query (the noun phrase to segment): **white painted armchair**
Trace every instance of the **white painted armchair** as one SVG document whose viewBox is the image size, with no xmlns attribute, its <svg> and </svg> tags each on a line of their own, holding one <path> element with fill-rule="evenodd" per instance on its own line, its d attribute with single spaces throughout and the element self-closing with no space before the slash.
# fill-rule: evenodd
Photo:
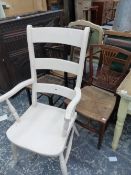
<svg viewBox="0 0 131 175">
<path fill-rule="evenodd" d="M 81 96 L 81 92 L 80 88 L 81 84 L 85 57 L 86 53 L 89 32 L 89 28 L 85 28 L 84 30 L 64 28 L 42 27 L 33 27 L 29 25 L 27 28 L 27 37 L 31 69 L 31 79 L 25 81 L 16 86 L 12 90 L 0 97 L 0 102 L 6 101 L 8 105 L 10 110 L 15 117 L 16 121 L 7 131 L 7 135 L 8 139 L 12 142 L 12 147 L 14 158 L 17 162 L 17 154 L 16 150 L 17 146 L 45 156 L 59 156 L 61 168 L 63 175 L 67 175 L 67 168 L 66 166 L 71 149 L 74 131 L 78 132 L 77 131 L 74 125 L 74 122 L 78 114 L 75 111 L 76 106 L 80 100 Z M 59 43 L 79 47 L 81 51 L 80 52 L 80 58 L 79 63 L 75 63 L 70 61 L 53 58 L 35 58 L 34 47 L 33 43 Z M 53 84 L 37 83 L 37 79 L 36 72 L 39 69 L 49 69 L 62 71 L 72 73 L 77 76 L 76 85 L 75 89 L 71 89 L 63 86 Z M 8 99 L 23 88 L 30 84 L 32 84 L 32 104 L 22 116 L 20 117 Z M 43 92 L 57 94 L 65 97 L 70 99 L 71 101 L 67 108 L 63 109 L 48 105 L 43 104 L 37 102 L 37 92 Z M 66 155 L 62 154 L 66 148 Z M 71 137 L 68 139 L 69 135 Z"/>
</svg>

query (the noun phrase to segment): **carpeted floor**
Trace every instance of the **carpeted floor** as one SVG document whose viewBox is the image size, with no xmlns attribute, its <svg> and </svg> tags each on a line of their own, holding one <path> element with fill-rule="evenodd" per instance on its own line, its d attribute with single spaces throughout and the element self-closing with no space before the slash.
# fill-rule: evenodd
<svg viewBox="0 0 131 175">
<path fill-rule="evenodd" d="M 96 149 L 97 141 L 97 134 L 93 134 L 86 130 L 82 128 L 78 127 L 80 133 L 79 137 L 75 136 L 73 141 L 73 145 L 69 160 L 67 165 L 68 169 L 69 175 L 131 175 L 131 121 L 129 116 L 126 121 L 121 139 L 120 140 L 119 147 L 114 153 L 111 147 L 111 144 L 113 136 L 114 128 L 115 124 L 110 124 L 106 131 L 103 143 L 101 150 Z M 0 122 L 0 175 L 61 175 L 61 173 L 58 158 L 51 158 L 45 157 L 35 154 L 29 152 L 21 149 L 19 149 L 19 159 L 17 164 L 13 168 L 13 162 L 10 142 L 9 141 L 6 136 L 6 131 L 10 126 L 13 122 L 13 119 L 9 112 L 6 104 L 2 103 L 0 106 L 0 116 L 7 113 L 9 120 L 4 121 Z M 22 114 L 29 106 L 26 94 L 24 91 L 12 100 L 12 102 L 18 111 L 19 114 Z M 116 162 L 110 162 L 108 158 L 114 156 L 118 157 Z M 42 97 L 41 101 L 47 102 L 46 97 Z"/>
</svg>

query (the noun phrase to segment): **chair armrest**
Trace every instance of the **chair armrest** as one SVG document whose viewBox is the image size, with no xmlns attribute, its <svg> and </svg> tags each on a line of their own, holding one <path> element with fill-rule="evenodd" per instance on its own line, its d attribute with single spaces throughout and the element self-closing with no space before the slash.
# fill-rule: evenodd
<svg viewBox="0 0 131 175">
<path fill-rule="evenodd" d="M 65 120 L 63 130 L 63 136 L 67 136 L 66 135 L 68 132 L 69 124 L 72 116 L 75 111 L 75 109 L 77 105 L 81 98 L 81 90 L 80 89 L 76 87 L 75 90 L 75 95 L 71 102 L 69 103 L 66 110 L 66 114 L 64 120 Z"/>
<path fill-rule="evenodd" d="M 0 97 L 0 102 L 2 102 L 8 99 L 14 95 L 19 91 L 25 87 L 33 83 L 33 79 L 30 79 L 26 80 L 22 82 L 15 86 L 15 87 L 5 94 L 1 96 Z"/>
<path fill-rule="evenodd" d="M 68 104 L 66 111 L 65 119 L 68 120 L 70 120 L 73 112 L 74 112 L 75 109 L 81 98 L 81 90 L 80 89 L 76 87 L 75 90 L 75 95 L 71 102 Z"/>
</svg>

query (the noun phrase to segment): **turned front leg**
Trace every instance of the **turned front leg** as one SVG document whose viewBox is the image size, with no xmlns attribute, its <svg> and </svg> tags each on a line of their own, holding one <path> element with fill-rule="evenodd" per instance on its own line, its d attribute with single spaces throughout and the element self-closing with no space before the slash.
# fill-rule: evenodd
<svg viewBox="0 0 131 175">
<path fill-rule="evenodd" d="M 113 150 L 115 150 L 118 146 L 119 140 L 122 133 L 124 122 L 127 114 L 128 106 L 128 101 L 126 99 L 122 98 L 121 98 L 118 111 L 117 116 L 117 120 L 115 129 L 114 134 L 112 145 Z"/>
</svg>

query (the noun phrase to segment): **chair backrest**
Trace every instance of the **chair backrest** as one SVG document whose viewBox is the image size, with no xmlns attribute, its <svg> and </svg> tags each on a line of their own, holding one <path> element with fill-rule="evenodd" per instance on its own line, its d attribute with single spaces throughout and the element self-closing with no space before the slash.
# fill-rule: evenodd
<svg viewBox="0 0 131 175">
<path fill-rule="evenodd" d="M 76 20 L 78 21 L 70 22 L 68 26 L 68 27 L 72 28 L 83 29 L 86 27 L 90 27 L 90 37 L 89 44 L 102 44 L 103 40 L 103 36 L 104 32 L 101 26 L 95 24 L 89 21 L 83 20 Z"/>
<path fill-rule="evenodd" d="M 125 77 L 129 70 L 131 62 L 131 52 L 128 51 L 121 48 L 115 47 L 117 46 L 103 45 L 94 45 L 90 46 L 90 57 L 89 61 L 90 69 L 90 76 L 91 84 L 92 84 L 103 89 L 108 90 L 115 93 L 117 88 L 122 81 Z M 99 50 L 100 54 L 99 63 L 97 68 L 96 75 L 94 75 L 93 66 L 93 51 L 94 47 L 97 47 Z"/>
<path fill-rule="evenodd" d="M 89 54 L 88 51 L 89 46 L 93 44 L 102 44 L 103 42 L 103 37 L 104 33 L 102 27 L 93 23 L 89 22 L 91 21 L 81 20 L 76 20 L 78 21 L 70 22 L 68 26 L 68 27 L 73 28 L 82 29 L 82 30 L 86 27 L 90 27 L 89 43 L 88 45 L 86 57 L 88 57 Z M 77 61 L 78 59 L 79 49 L 75 47 L 73 47 L 71 51 L 71 57 L 75 60 Z M 97 50 L 95 47 L 94 53 L 98 52 L 97 51 Z"/>
<path fill-rule="evenodd" d="M 116 46 L 122 48 L 126 50 L 131 51 L 131 32 L 122 32 L 110 30 L 108 30 L 104 32 L 104 44 L 106 44 Z"/>
<path fill-rule="evenodd" d="M 65 28 L 55 27 L 33 27 L 30 25 L 28 26 L 27 27 L 27 37 L 29 53 L 31 69 L 31 75 L 34 80 L 34 82 L 32 86 L 32 103 L 36 105 L 37 99 L 37 92 L 49 93 L 56 94 L 72 99 L 74 95 L 74 90 L 73 90 L 69 88 L 58 85 L 51 84 L 37 83 L 37 79 L 36 70 L 42 69 L 57 70 L 65 72 L 74 74 L 77 76 L 76 85 L 78 87 L 82 86 L 81 85 L 83 70 L 87 46 L 89 33 L 89 28 L 85 28 L 84 30 Z M 79 63 L 75 63 L 70 61 L 54 58 L 37 58 L 35 57 L 34 46 L 35 43 L 53 43 L 64 44 L 73 46 L 81 48 L 80 49 L 80 58 Z"/>
</svg>

